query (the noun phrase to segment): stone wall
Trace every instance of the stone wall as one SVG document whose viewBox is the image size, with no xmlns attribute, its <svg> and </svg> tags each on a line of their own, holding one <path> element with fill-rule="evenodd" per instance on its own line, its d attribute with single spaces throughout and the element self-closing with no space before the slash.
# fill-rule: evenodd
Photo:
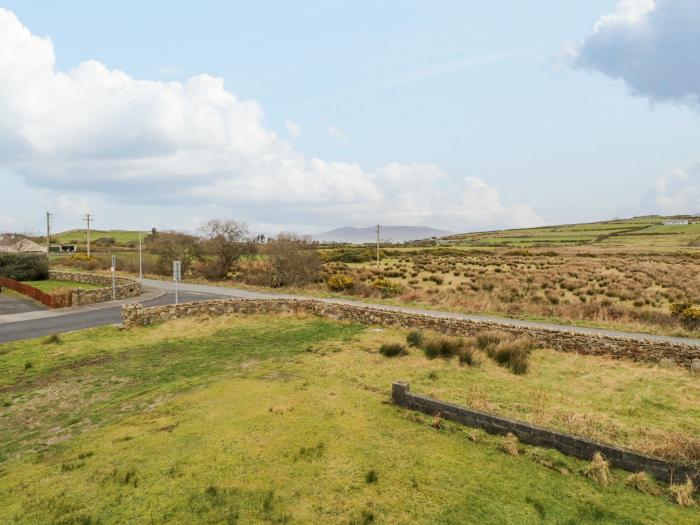
<svg viewBox="0 0 700 525">
<path fill-rule="evenodd" d="M 72 306 L 78 306 L 109 301 L 113 300 L 112 287 L 112 280 L 111 276 L 87 273 L 64 271 L 56 271 L 52 270 L 48 273 L 50 279 L 58 280 L 73 281 L 100 286 L 100 288 L 90 289 L 75 289 L 71 291 L 71 302 Z M 142 293 L 141 283 L 127 278 L 117 277 L 115 280 L 115 285 L 116 299 L 121 299 L 138 296 Z"/>
<path fill-rule="evenodd" d="M 476 321 L 452 318 L 446 315 L 432 315 L 402 311 L 379 305 L 365 305 L 331 302 L 315 299 L 248 299 L 234 298 L 145 308 L 140 304 L 122 305 L 122 322 L 125 328 L 200 314 L 213 315 L 291 312 L 303 312 L 325 317 L 371 325 L 386 325 L 412 329 L 434 330 L 452 335 L 463 336 L 475 335 L 485 330 L 496 329 L 515 335 L 529 335 L 535 338 L 539 346 L 560 351 L 648 362 L 669 362 L 690 369 L 693 363 L 700 359 L 700 346 L 668 342 L 650 339 L 640 339 L 586 334 L 553 329 L 506 325 L 501 323 Z"/>
<path fill-rule="evenodd" d="M 555 449 L 580 459 L 591 460 L 596 452 L 600 452 L 613 466 L 632 472 L 644 471 L 658 479 L 667 482 L 684 481 L 687 476 L 699 481 L 700 475 L 697 469 L 688 466 L 675 464 L 636 453 L 610 445 L 600 443 L 584 438 L 542 428 L 526 423 L 488 414 L 438 400 L 425 396 L 411 393 L 408 383 L 396 382 L 392 386 L 392 400 L 396 405 L 422 412 L 429 415 L 439 414 L 443 418 L 469 426 L 480 428 L 490 433 L 502 435 L 513 433 L 523 443 Z"/>
</svg>

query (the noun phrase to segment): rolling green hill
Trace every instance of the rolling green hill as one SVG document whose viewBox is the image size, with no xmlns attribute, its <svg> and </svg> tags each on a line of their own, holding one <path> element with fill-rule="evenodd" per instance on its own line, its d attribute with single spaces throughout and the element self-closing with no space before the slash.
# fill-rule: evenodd
<svg viewBox="0 0 700 525">
<path fill-rule="evenodd" d="M 477 246 L 499 246 L 522 247 L 545 246 L 571 246 L 592 245 L 610 247 L 661 248 L 700 247 L 700 217 L 683 217 L 691 222 L 687 225 L 667 225 L 663 223 L 671 217 L 647 216 L 593 223 L 573 224 L 523 229 L 470 233 L 446 237 L 442 240 L 454 245 Z"/>
<path fill-rule="evenodd" d="M 124 246 L 138 243 L 138 231 L 120 230 L 91 230 L 90 237 L 92 243 L 99 244 L 102 238 L 102 243 L 107 244 L 106 239 L 114 239 L 114 244 Z M 83 229 L 74 229 L 52 235 L 52 241 L 56 243 L 67 244 L 75 244 L 82 245 L 86 243 L 86 231 Z M 144 238 L 151 233 L 144 231 L 142 234 Z"/>
</svg>

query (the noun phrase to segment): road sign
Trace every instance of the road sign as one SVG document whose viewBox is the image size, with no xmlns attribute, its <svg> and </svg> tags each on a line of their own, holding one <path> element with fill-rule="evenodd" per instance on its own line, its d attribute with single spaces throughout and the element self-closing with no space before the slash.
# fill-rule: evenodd
<svg viewBox="0 0 700 525">
<path fill-rule="evenodd" d="M 178 288 L 177 284 L 181 279 L 181 261 L 173 261 L 173 278 L 175 285 L 175 304 L 178 304 Z"/>
<path fill-rule="evenodd" d="M 116 264 L 116 256 L 112 254 L 111 261 L 112 283 L 112 292 L 113 300 L 116 300 L 116 282 L 115 278 Z"/>
</svg>

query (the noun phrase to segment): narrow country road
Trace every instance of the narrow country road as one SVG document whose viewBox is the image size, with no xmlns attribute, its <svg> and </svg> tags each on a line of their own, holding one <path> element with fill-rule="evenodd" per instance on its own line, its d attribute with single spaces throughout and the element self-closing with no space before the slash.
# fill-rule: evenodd
<svg viewBox="0 0 700 525">
<path fill-rule="evenodd" d="M 174 303 L 174 283 L 170 281 L 143 279 L 145 293 L 142 297 L 78 309 L 74 308 L 63 312 L 56 310 L 13 315 L 0 315 L 0 343 L 15 340 L 31 338 L 96 326 L 119 323 L 121 304 L 132 302 L 141 302 L 146 306 L 154 306 Z M 449 318 L 500 323 L 505 325 L 531 327 L 573 332 L 583 334 L 622 337 L 641 340 L 651 340 L 700 346 L 700 339 L 696 339 L 628 332 L 504 318 L 495 316 L 464 314 L 415 308 L 386 305 L 334 298 L 316 298 L 305 296 L 252 291 L 230 287 L 207 285 L 180 283 L 178 287 L 179 302 L 199 301 L 215 298 L 235 297 L 257 299 L 281 298 L 298 299 L 313 299 L 330 303 L 358 305 L 385 310 L 417 313 Z"/>
</svg>

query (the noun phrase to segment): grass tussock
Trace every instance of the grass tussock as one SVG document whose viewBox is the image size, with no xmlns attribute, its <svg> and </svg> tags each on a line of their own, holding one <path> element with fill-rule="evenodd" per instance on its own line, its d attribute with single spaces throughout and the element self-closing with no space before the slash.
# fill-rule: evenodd
<svg viewBox="0 0 700 525">
<path fill-rule="evenodd" d="M 614 480 L 614 478 L 610 468 L 609 462 L 604 458 L 600 452 L 596 452 L 590 464 L 583 469 L 583 474 L 598 484 L 604 486 L 610 485 Z"/>
<path fill-rule="evenodd" d="M 624 480 L 625 485 L 629 486 L 642 493 L 648 495 L 653 495 L 655 496 L 660 494 L 659 488 L 646 472 L 642 471 L 630 475 Z"/>
<path fill-rule="evenodd" d="M 413 330 L 408 333 L 406 337 L 407 344 L 412 347 L 419 347 L 422 345 L 424 337 L 423 333 L 419 330 Z"/>
<path fill-rule="evenodd" d="M 684 483 L 670 485 L 669 489 L 676 503 L 681 506 L 692 506 L 696 504 L 694 497 L 695 487 L 693 482 L 688 476 Z"/>
<path fill-rule="evenodd" d="M 54 333 L 54 334 L 49 335 L 43 342 L 48 345 L 53 344 L 60 344 L 63 342 L 59 334 Z"/>
<path fill-rule="evenodd" d="M 503 438 L 500 444 L 501 450 L 507 454 L 513 456 L 520 456 L 519 441 L 516 435 L 510 432 L 508 432 Z"/>
<path fill-rule="evenodd" d="M 403 344 L 399 343 L 385 343 L 380 346 L 379 351 L 380 354 L 386 357 L 399 357 L 407 354 L 408 352 L 406 348 Z"/>
</svg>

